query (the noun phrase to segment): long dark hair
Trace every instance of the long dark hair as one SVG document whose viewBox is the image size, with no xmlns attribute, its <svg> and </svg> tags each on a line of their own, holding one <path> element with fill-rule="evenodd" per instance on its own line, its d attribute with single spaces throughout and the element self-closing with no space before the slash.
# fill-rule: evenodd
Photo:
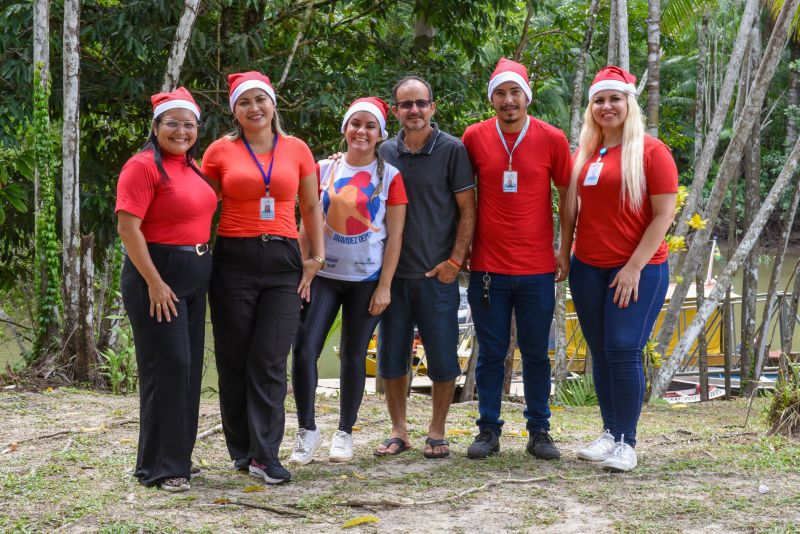
<svg viewBox="0 0 800 534">
<path fill-rule="evenodd" d="M 161 177 L 162 184 L 168 184 L 170 179 L 162 163 L 162 150 L 159 144 L 154 130 L 155 124 L 160 121 L 160 115 L 153 120 L 149 136 L 140 152 L 151 150 L 154 156 L 154 161 Z M 200 170 L 196 165 L 195 160 L 199 153 L 200 125 L 198 121 L 198 134 L 195 142 L 185 154 L 186 164 L 192 168 L 194 172 L 207 181 L 208 179 Z"/>
</svg>

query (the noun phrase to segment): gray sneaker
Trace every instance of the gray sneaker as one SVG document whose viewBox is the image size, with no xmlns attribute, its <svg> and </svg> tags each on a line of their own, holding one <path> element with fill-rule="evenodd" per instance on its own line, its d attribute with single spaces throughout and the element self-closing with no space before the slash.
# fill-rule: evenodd
<svg viewBox="0 0 800 534">
<path fill-rule="evenodd" d="M 624 437 L 623 434 L 621 441 L 616 444 L 611 454 L 601 463 L 601 467 L 605 470 L 611 472 L 627 472 L 633 470 L 638 464 L 637 456 L 635 450 L 629 445 L 623 441 Z"/>
<path fill-rule="evenodd" d="M 315 453 L 322 443 L 323 439 L 319 429 L 311 430 L 300 428 L 297 434 L 297 440 L 289 461 L 291 463 L 301 465 L 306 465 L 312 461 Z"/>
<path fill-rule="evenodd" d="M 473 459 L 484 459 L 491 455 L 498 453 L 500 448 L 499 445 L 499 437 L 494 431 L 487 429 L 481 431 L 474 439 L 473 443 L 468 447 L 467 454 L 468 458 Z"/>
<path fill-rule="evenodd" d="M 580 459 L 590 461 L 602 461 L 606 459 L 610 456 L 616 445 L 613 436 L 608 430 L 604 430 L 603 434 L 602 434 L 587 446 L 578 451 L 577 456 Z"/>
<path fill-rule="evenodd" d="M 560 453 L 548 432 L 544 431 L 531 432 L 526 449 L 528 453 L 538 458 L 546 460 L 553 460 L 560 459 Z"/>
</svg>

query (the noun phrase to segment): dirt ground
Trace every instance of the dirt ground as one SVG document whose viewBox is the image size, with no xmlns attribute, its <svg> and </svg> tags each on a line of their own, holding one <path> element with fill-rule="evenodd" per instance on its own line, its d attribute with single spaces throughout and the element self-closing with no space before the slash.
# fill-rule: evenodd
<svg viewBox="0 0 800 534">
<path fill-rule="evenodd" d="M 721 402 L 677 408 L 664 405 L 644 407 L 637 450 L 641 464 L 635 472 L 623 475 L 604 475 L 597 466 L 575 459 L 575 451 L 599 432 L 597 408 L 554 407 L 551 429 L 564 458 L 551 463 L 526 455 L 522 406 L 510 402 L 504 406 L 505 425 L 500 454 L 485 461 L 469 461 L 464 454 L 472 438 L 477 410 L 475 403 L 455 405 L 448 420 L 453 454 L 446 460 L 425 460 L 421 454 L 429 410 L 429 397 L 412 395 L 409 413 L 414 449 L 395 458 L 373 458 L 372 451 L 388 434 L 389 422 L 381 396 L 366 396 L 354 436 L 356 457 L 351 464 L 329 464 L 326 459 L 330 437 L 337 425 L 338 401 L 334 396 L 318 398 L 318 424 L 327 439 L 313 464 L 293 469 L 294 482 L 280 487 L 266 486 L 254 478 L 232 471 L 222 435 L 217 432 L 199 441 L 193 458 L 205 471 L 188 493 L 174 494 L 140 486 L 132 476 L 138 428 L 138 399 L 63 388 L 41 393 L 2 391 L 0 399 L 0 532 L 235 532 L 239 531 L 322 532 L 341 531 L 350 520 L 370 521 L 347 530 L 366 532 L 800 532 L 800 442 L 764 435 L 763 400 L 755 403 L 748 428 L 743 428 L 747 406 L 744 401 Z M 204 399 L 201 408 L 200 430 L 213 428 L 220 422 L 217 401 Z M 281 456 L 288 456 L 296 431 L 293 400 L 287 399 L 287 429 Z"/>
</svg>

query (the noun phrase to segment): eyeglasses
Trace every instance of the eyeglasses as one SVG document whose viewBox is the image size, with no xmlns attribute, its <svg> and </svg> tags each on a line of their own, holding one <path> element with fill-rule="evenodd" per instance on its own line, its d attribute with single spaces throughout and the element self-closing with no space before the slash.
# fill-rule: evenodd
<svg viewBox="0 0 800 534">
<path fill-rule="evenodd" d="M 410 110 L 415 106 L 420 110 L 424 110 L 428 108 L 432 104 L 432 100 L 426 100 L 421 99 L 417 100 L 406 100 L 397 102 L 396 105 L 399 108 L 403 110 Z"/>
<path fill-rule="evenodd" d="M 172 119 L 158 121 L 165 127 L 171 130 L 176 130 L 181 126 L 187 131 L 193 131 L 197 128 L 202 124 L 198 122 L 188 121 L 180 121 Z"/>
</svg>

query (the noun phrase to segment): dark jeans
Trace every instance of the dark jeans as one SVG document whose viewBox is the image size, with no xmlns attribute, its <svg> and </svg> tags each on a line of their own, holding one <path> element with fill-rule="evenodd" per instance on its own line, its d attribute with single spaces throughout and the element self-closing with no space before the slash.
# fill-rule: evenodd
<svg viewBox="0 0 800 534">
<path fill-rule="evenodd" d="M 549 399 L 551 386 L 548 347 L 550 330 L 555 304 L 554 274 L 520 275 L 508 275 L 488 273 L 491 278 L 489 289 L 490 306 L 486 307 L 482 301 L 484 272 L 472 272 L 470 278 L 468 293 L 479 349 L 476 370 L 476 381 L 479 404 L 479 418 L 476 422 L 481 431 L 488 429 L 500 434 L 504 422 L 500 416 L 505 368 L 504 364 L 510 341 L 511 315 L 513 310 L 516 318 L 517 340 L 521 353 L 526 408 L 524 413 L 529 431 L 548 431 L 550 414 Z"/>
<path fill-rule="evenodd" d="M 286 363 L 300 317 L 300 298 L 296 291 L 303 271 L 299 248 L 296 240 L 264 240 L 260 237 L 246 238 L 218 237 L 214 249 L 214 262 L 209 295 L 219 381 L 220 404 L 223 428 L 229 453 L 237 466 L 246 466 L 250 458 L 261 461 L 277 457 L 283 436 L 285 420 L 284 403 L 287 391 Z"/>
<path fill-rule="evenodd" d="M 339 430 L 350 433 L 356 421 L 364 390 L 366 374 L 366 354 L 370 340 L 381 317 L 369 315 L 369 305 L 373 292 L 378 285 L 378 281 L 345 281 L 317 276 L 312 283 L 310 304 L 306 305 L 301 313 L 301 320 L 294 343 L 292 369 L 292 377 L 299 427 L 309 430 L 315 430 L 315 396 L 318 379 L 317 363 L 328 333 L 340 309 L 342 308 L 340 356 L 340 407 Z"/>
<path fill-rule="evenodd" d="M 636 430 L 645 391 L 645 380 L 642 363 L 642 352 L 664 302 L 669 282 L 669 269 L 667 263 L 645 266 L 641 273 L 638 288 L 638 301 L 631 300 L 627 308 L 621 308 L 613 302 L 615 288 L 609 288 L 610 284 L 621 267 L 611 268 L 595 267 L 582 262 L 573 255 L 569 279 L 572 298 L 582 331 L 591 352 L 594 382 L 604 426 L 619 441 L 624 434 L 624 441 L 634 448 L 636 443 Z"/>
<path fill-rule="evenodd" d="M 121 277 L 121 289 L 123 300 L 133 331 L 139 377 L 140 411 L 140 426 L 135 475 L 143 485 L 154 485 L 165 479 L 177 477 L 189 478 L 191 456 L 197 433 L 199 404 L 203 364 L 206 295 L 211 269 L 211 257 L 207 254 L 199 256 L 194 252 L 161 249 L 150 249 L 150 256 L 161 277 L 170 287 L 179 299 L 176 303 L 177 314 L 168 323 L 164 318 L 159 322 L 149 314 L 150 302 L 147 284 L 128 257 L 125 260 Z"/>
<path fill-rule="evenodd" d="M 457 352 L 458 344 L 458 310 L 460 299 L 458 280 L 445 284 L 436 278 L 405 279 L 394 277 L 391 290 L 391 304 L 383 314 L 378 343 L 378 364 L 380 377 L 387 379 L 401 378 L 409 373 L 415 325 L 418 329 L 425 351 L 427 375 L 434 382 L 447 382 L 461 375 Z"/>
</svg>

